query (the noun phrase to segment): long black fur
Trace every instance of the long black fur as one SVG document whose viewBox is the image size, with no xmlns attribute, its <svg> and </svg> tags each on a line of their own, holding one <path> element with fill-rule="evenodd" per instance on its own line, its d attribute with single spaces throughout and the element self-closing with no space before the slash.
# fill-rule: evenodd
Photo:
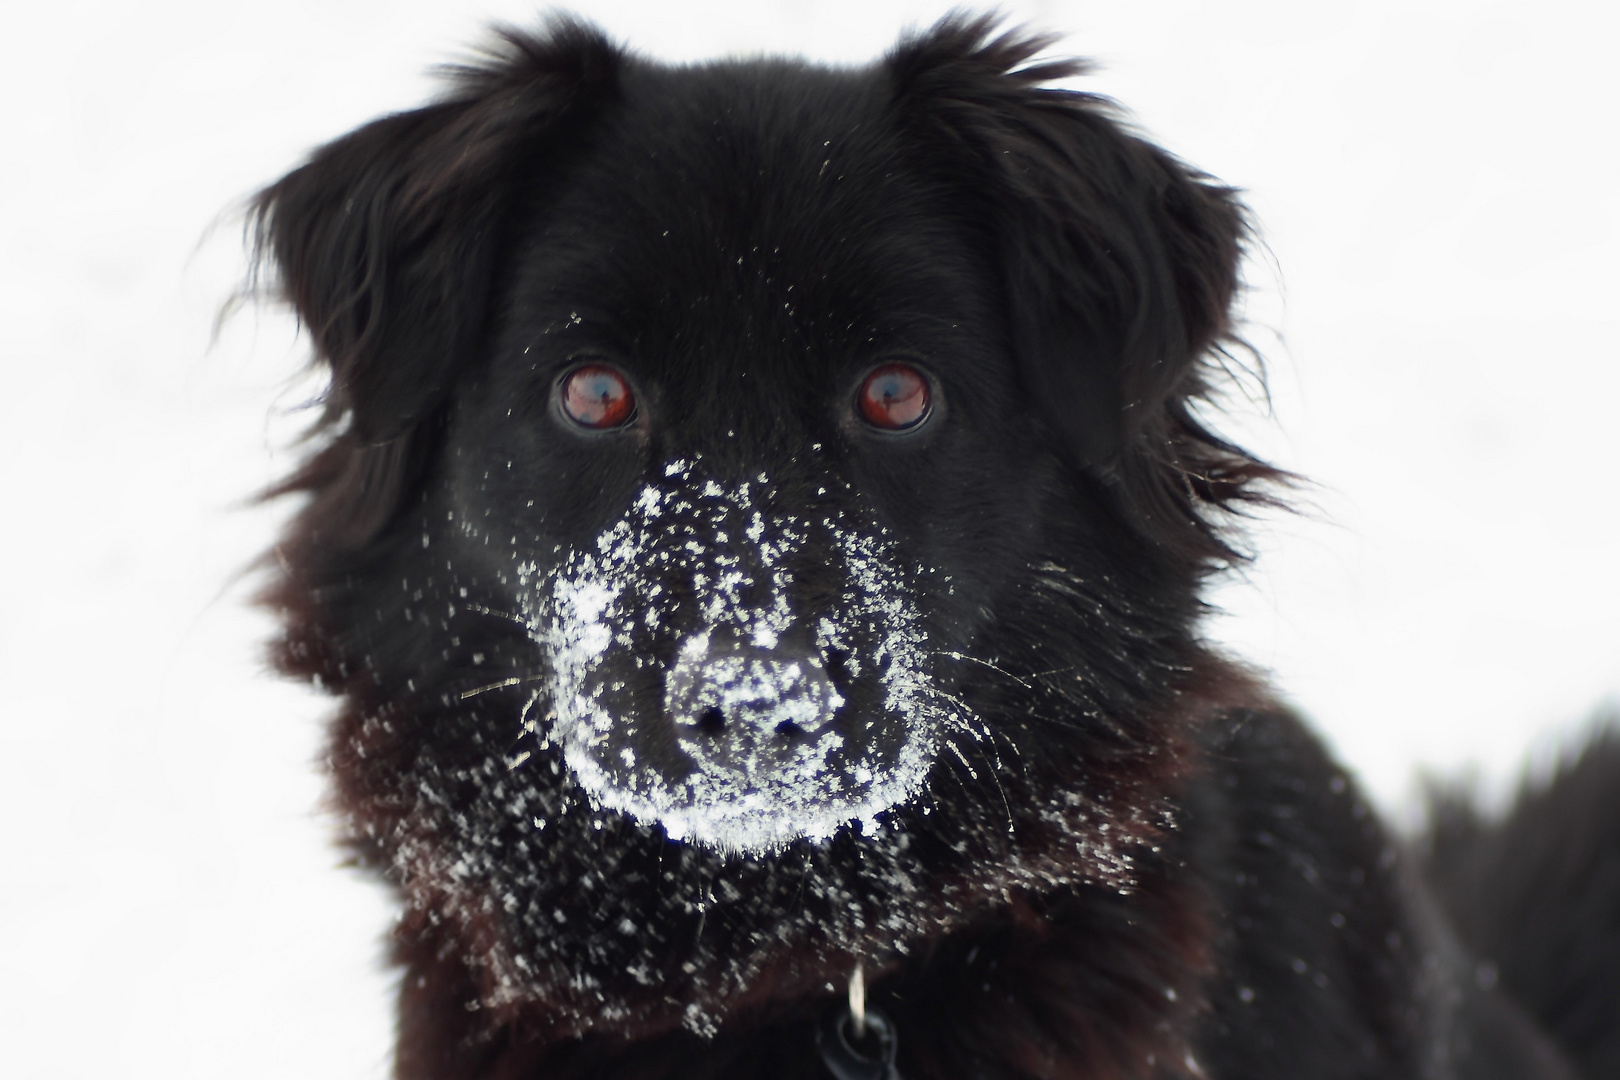
<svg viewBox="0 0 1620 1080">
<path fill-rule="evenodd" d="M 905 1078 L 1596 1078 L 1614 1071 L 1618 1045 L 1599 1019 L 1618 1006 L 1613 752 L 1605 748 L 1514 822 L 1509 843 L 1462 842 L 1448 821 L 1432 864 L 1467 939 L 1502 971 L 1492 986 L 1349 780 L 1291 714 L 1198 638 L 1201 582 L 1236 557 L 1232 521 L 1284 477 L 1205 426 L 1224 368 L 1247 224 L 1236 194 L 1131 133 L 1105 100 L 1049 86 L 1082 66 L 1036 59 L 1049 42 L 960 15 L 910 38 L 871 68 L 836 71 L 778 59 L 668 68 L 624 53 L 584 23 L 557 17 L 536 33 L 509 31 L 434 104 L 379 120 L 329 145 L 259 196 L 253 213 L 260 251 L 332 376 L 315 452 L 276 491 L 305 501 L 279 546 L 267 600 L 284 618 L 278 665 L 341 696 L 328 751 L 335 800 L 356 855 L 397 887 L 405 910 L 393 944 L 402 973 L 397 1073 L 402 1079 L 823 1077 L 812 1034 L 859 959 L 897 1033 Z M 924 790 L 871 825 L 745 857 L 681 842 L 583 799 L 555 750 L 532 730 L 547 667 L 524 615 L 526 581 L 618 520 L 642 483 L 691 458 L 725 482 L 759 482 L 772 511 L 850 520 L 903 554 L 933 652 L 929 691 L 974 722 L 947 734 Z M 880 438 L 848 420 L 851 379 L 896 355 L 938 377 L 943 410 L 915 437 Z M 609 357 L 635 377 L 643 411 L 625 431 L 590 439 L 559 425 L 552 387 L 578 357 Z M 848 586 L 814 537 L 793 566 L 799 604 L 831 612 Z M 1515 947 L 1513 911 L 1536 896 L 1554 956 Z M 1515 859 L 1580 814 L 1546 875 Z M 688 606 L 644 598 L 677 623 Z"/>
<path fill-rule="evenodd" d="M 1568 1053 L 1584 1077 L 1620 1076 L 1620 1025 L 1615 1022 L 1616 987 L 1620 984 L 1620 717 L 1602 717 L 1592 740 L 1542 784 L 1525 786 L 1511 815 L 1494 822 L 1481 817 L 1463 792 L 1441 792 L 1431 802 L 1434 820 L 1423 845 L 1427 874 L 1458 933 L 1477 959 L 1476 979 L 1484 985 L 1502 985 Z"/>
</svg>

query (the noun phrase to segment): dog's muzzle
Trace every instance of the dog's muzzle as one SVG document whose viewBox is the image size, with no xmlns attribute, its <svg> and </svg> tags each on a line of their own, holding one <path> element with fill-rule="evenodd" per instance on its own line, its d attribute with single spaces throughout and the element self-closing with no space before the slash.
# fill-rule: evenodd
<svg viewBox="0 0 1620 1080">
<path fill-rule="evenodd" d="M 756 506 L 757 490 L 746 484 L 729 488 L 710 482 L 644 490 L 624 518 L 597 538 L 594 551 L 572 552 L 548 572 L 529 571 L 540 602 L 528 620 L 553 674 L 531 704 L 551 713 L 541 738 L 561 755 L 592 804 L 662 828 L 669 837 L 737 854 L 766 853 L 800 840 L 821 841 L 857 820 L 868 830 L 879 827 L 878 816 L 918 795 L 931 765 L 945 713 L 932 683 L 926 637 L 910 584 L 882 530 L 853 528 L 842 512 L 817 518 L 769 512 Z"/>
</svg>

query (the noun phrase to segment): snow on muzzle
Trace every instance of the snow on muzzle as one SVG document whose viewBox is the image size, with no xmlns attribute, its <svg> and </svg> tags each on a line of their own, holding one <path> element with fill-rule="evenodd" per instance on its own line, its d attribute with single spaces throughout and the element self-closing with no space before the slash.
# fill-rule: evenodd
<svg viewBox="0 0 1620 1080">
<path fill-rule="evenodd" d="M 874 816 L 918 794 L 949 716 L 932 682 L 926 635 L 909 587 L 917 574 L 902 571 L 892 543 L 874 525 L 849 520 L 847 510 L 789 514 L 765 506 L 769 485 L 692 480 L 692 465 L 678 460 L 666 468 L 669 484 L 644 486 L 626 515 L 597 537 L 592 549 L 565 551 L 553 567 L 523 566 L 530 632 L 546 653 L 550 674 L 529 705 L 542 742 L 557 749 L 593 804 L 663 828 L 668 836 L 731 853 L 765 853 L 800 839 L 821 840 L 854 820 L 873 830 Z"/>
</svg>

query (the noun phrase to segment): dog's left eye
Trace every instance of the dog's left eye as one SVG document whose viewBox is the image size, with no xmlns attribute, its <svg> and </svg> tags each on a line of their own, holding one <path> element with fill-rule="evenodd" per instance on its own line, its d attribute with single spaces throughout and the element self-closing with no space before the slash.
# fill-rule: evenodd
<svg viewBox="0 0 1620 1080">
<path fill-rule="evenodd" d="M 918 369 L 908 364 L 895 362 L 882 365 L 867 375 L 860 387 L 857 402 L 860 414 L 867 423 L 884 430 L 899 431 L 915 428 L 927 419 L 932 404 L 928 380 Z"/>
<path fill-rule="evenodd" d="M 633 418 L 635 411 L 635 399 L 627 380 L 620 372 L 606 365 L 594 364 L 577 368 L 566 376 L 559 385 L 560 408 L 570 419 L 584 427 L 602 429 L 623 426 Z"/>
</svg>

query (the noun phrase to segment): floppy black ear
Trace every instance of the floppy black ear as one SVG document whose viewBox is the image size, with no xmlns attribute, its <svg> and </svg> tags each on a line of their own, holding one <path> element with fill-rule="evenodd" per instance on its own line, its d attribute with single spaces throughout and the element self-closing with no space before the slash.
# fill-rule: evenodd
<svg viewBox="0 0 1620 1080">
<path fill-rule="evenodd" d="M 1119 489 L 1151 538 L 1199 560 L 1232 554 L 1202 511 L 1253 496 L 1250 481 L 1279 475 L 1204 429 L 1189 410 L 1206 391 L 1209 354 L 1226 339 L 1246 233 L 1244 211 L 1233 192 L 1123 129 L 1104 98 L 1041 85 L 1086 70 L 1081 61 L 1031 62 L 1054 39 L 996 31 L 996 18 L 952 16 L 897 48 L 888 61 L 901 107 L 955 176 L 970 189 L 1000 262 L 1008 326 L 1026 390 L 1072 460 Z"/>
<path fill-rule="evenodd" d="M 308 162 L 259 194 L 250 209 L 259 260 L 272 266 L 280 290 L 314 340 L 316 358 L 332 375 L 321 426 L 340 430 L 332 444 L 277 490 L 311 490 L 326 498 L 327 533 L 336 538 L 361 541 L 386 522 L 424 454 L 423 439 L 443 404 L 455 371 L 479 346 L 485 329 L 491 277 L 512 189 L 562 132 L 612 91 L 621 55 L 595 28 L 559 17 L 537 35 L 503 29 L 496 47 L 474 65 L 451 69 L 453 91 L 436 104 L 376 121 L 316 151 Z"/>
</svg>

